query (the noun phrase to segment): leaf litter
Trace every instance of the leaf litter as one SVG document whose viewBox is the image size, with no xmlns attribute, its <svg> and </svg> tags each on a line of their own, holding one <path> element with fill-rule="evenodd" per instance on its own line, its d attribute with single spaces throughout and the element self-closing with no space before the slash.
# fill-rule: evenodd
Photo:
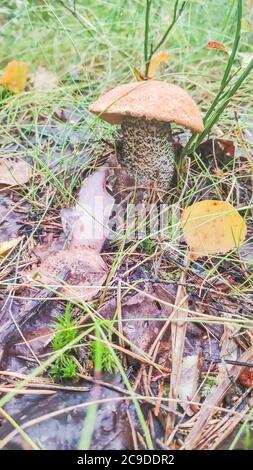
<svg viewBox="0 0 253 470">
<path fill-rule="evenodd" d="M 34 271 L 24 273 L 25 278 L 32 284 L 48 285 L 55 289 L 60 289 L 60 293 L 67 298 L 71 300 L 82 301 L 89 301 L 99 292 L 108 274 L 108 269 L 103 259 L 99 253 L 103 245 L 105 239 L 108 233 L 108 224 L 115 200 L 110 196 L 105 188 L 105 183 L 108 172 L 107 168 L 105 167 L 100 169 L 92 175 L 85 179 L 79 194 L 79 198 L 76 206 L 72 209 L 62 209 L 61 214 L 67 247 L 60 250 L 47 256 L 47 253 L 43 253 L 44 259 L 39 267 Z M 59 283 L 58 278 L 63 271 L 68 273 L 64 287 L 62 287 L 62 282 Z M 100 204 L 94 208 L 95 192 Z"/>
<path fill-rule="evenodd" d="M 11 239 L 15 239 L 18 238 L 20 226 L 26 217 L 26 214 L 18 211 L 14 201 L 5 193 L 1 193 L 0 196 L 0 242 L 7 242 Z"/>
<path fill-rule="evenodd" d="M 21 185 L 27 183 L 30 179 L 32 175 L 32 167 L 25 161 L 21 159 L 5 158 L 0 158 L 0 185 L 9 186 L 14 186 Z"/>
<path fill-rule="evenodd" d="M 212 449 L 217 447 L 247 413 L 252 405 L 250 390 L 241 389 L 240 397 L 233 396 L 234 404 L 227 407 L 229 391 L 234 387 L 227 372 L 244 387 L 250 386 L 250 368 L 240 366 L 252 362 L 252 294 L 248 286 L 250 270 L 245 260 L 233 253 L 234 259 L 221 259 L 209 255 L 223 252 L 224 245 L 203 251 L 203 239 L 199 255 L 206 258 L 184 264 L 172 249 L 172 262 L 159 254 L 159 242 L 150 267 L 146 263 L 148 275 L 144 276 L 137 266 L 144 261 L 141 252 L 133 253 L 108 281 L 101 299 L 99 295 L 115 256 L 115 247 L 110 246 L 110 252 L 101 254 L 108 231 L 99 239 L 93 239 L 91 226 L 107 228 L 113 202 L 105 188 L 107 169 L 100 169 L 86 179 L 75 208 L 61 210 L 63 232 L 58 239 L 34 246 L 34 236 L 25 252 L 25 267 L 16 270 L 11 264 L 10 276 L 19 276 L 13 290 L 6 289 L 0 316 L 0 341 L 7 345 L 8 353 L 1 357 L 3 366 L 16 372 L 16 376 L 2 375 L 5 386 L 12 387 L 22 379 L 21 369 L 28 375 L 37 359 L 42 361 L 50 342 L 50 328 L 56 316 L 64 313 L 63 294 L 72 300 L 81 300 L 85 303 L 96 298 L 100 320 L 109 320 L 115 327 L 110 342 L 121 347 L 121 358 L 133 388 L 139 395 L 142 408 L 148 408 L 145 418 L 150 427 L 154 444 L 161 443 L 162 448 Z M 29 387 L 5 406 L 6 411 L 32 435 L 43 448 L 77 448 L 84 420 L 82 405 L 88 406 L 93 395 L 86 390 L 70 392 L 64 383 L 60 392 L 54 393 L 52 383 L 49 397 L 36 392 L 33 378 Z M 127 414 L 127 398 L 122 381 L 117 374 L 107 377 L 102 375 L 100 387 L 100 398 L 110 400 L 99 408 L 91 447 L 95 449 L 145 447 L 141 430 L 132 415 Z M 236 201 L 236 207 L 252 206 L 251 156 L 244 144 L 238 153 L 233 141 L 227 138 L 203 142 L 201 151 L 211 176 L 220 180 L 219 188 L 221 199 Z M 26 134 L 21 144 L 37 146 L 44 158 L 44 145 L 54 147 L 50 169 L 54 168 L 80 144 L 83 161 L 87 163 L 86 136 L 73 126 L 66 126 L 60 109 L 58 116 L 50 121 L 39 119 L 39 126 L 32 135 Z M 7 66 L 0 80 L 2 85 L 14 94 L 26 91 L 28 64 L 12 60 Z M 32 78 L 31 91 L 40 92 L 55 90 L 59 78 L 41 67 Z M 28 448 L 28 444 L 6 420 L 0 428 L 3 446 Z M 18 222 L 12 210 L 7 215 L 0 233 L 7 244 L 19 238 Z M 96 194 L 96 189 L 110 208 L 104 220 L 92 204 L 90 213 L 82 207 Z M 208 177 L 199 174 L 197 193 L 198 200 L 214 199 Z M 167 52 L 159 51 L 153 58 L 152 77 L 157 73 L 161 63 L 168 60 Z M 210 40 L 206 47 L 226 54 L 230 52 L 224 43 Z M 205 380 L 215 378 L 205 399 L 201 393 L 203 375 Z M 240 235 L 231 243 L 231 236 L 226 251 L 240 244 L 244 237 Z M 126 279 L 121 273 L 130 269 L 137 275 Z M 79 354 L 80 370 L 85 369 L 87 360 Z M 231 171 L 238 177 L 231 187 L 231 179 L 226 178 Z M 117 285 L 117 297 L 106 289 Z M 242 27 L 249 32 L 251 25 L 243 20 Z M 166 415 L 173 416 L 170 432 Z M 157 432 L 157 416 L 162 430 L 161 436 Z M 174 407 L 167 397 L 179 399 Z M 36 385 L 42 387 L 43 377 L 38 377 Z M 196 251 L 199 247 L 187 241 L 189 247 Z M 184 241 L 180 240 L 180 246 L 188 255 Z M 127 188 L 121 178 L 120 192 Z M 247 239 L 252 236 L 252 226 L 248 228 Z M 130 350 L 137 353 L 129 359 L 127 354 Z M 24 183 L 16 178 L 13 187 Z M 162 369 L 160 360 L 165 353 L 166 357 Z M 143 363 L 141 354 L 145 353 L 148 362 Z M 52 285 L 56 299 L 50 299 Z M 246 0 L 246 8 L 250 9 L 252 1 Z M 227 364 L 225 360 L 240 361 L 235 364 Z M 137 79 L 146 79 L 136 70 Z M 241 54 L 242 60 L 248 60 L 247 54 Z M 183 274 L 175 273 L 175 264 Z M 192 162 L 193 175 L 197 165 Z M 35 254 L 38 259 L 31 261 L 31 256 Z M 32 396 L 21 395 L 31 391 Z M 243 291 L 238 299 L 238 289 Z M 161 269 L 155 269 L 156 262 Z"/>
<path fill-rule="evenodd" d="M 252 386 L 251 369 L 234 364 L 226 364 L 226 360 L 249 362 L 253 359 L 250 354 L 252 342 L 246 341 L 247 333 L 238 335 L 239 330 L 213 323 L 205 324 L 206 315 L 217 318 L 223 313 L 228 320 L 239 320 L 241 307 L 249 320 L 252 312 L 251 305 L 238 300 L 228 287 L 228 283 L 236 287 L 241 271 L 233 271 L 228 260 L 224 265 L 225 272 L 219 271 L 219 279 L 208 281 L 208 270 L 212 267 L 207 261 L 200 275 L 194 268 L 193 263 L 184 282 L 185 290 L 179 302 L 175 300 L 178 288 L 178 281 L 161 281 L 147 265 L 147 277 L 138 269 L 132 272 L 138 273 L 128 280 L 128 295 L 118 298 L 109 296 L 99 308 L 98 313 L 103 319 L 112 321 L 116 328 L 113 341 L 120 344 L 127 359 L 127 374 L 136 377 L 133 386 L 137 392 L 152 401 L 141 399 L 143 413 L 147 409 L 154 429 L 161 428 L 156 438 L 169 446 L 194 449 L 216 448 L 247 414 L 250 408 L 248 387 Z M 106 255 L 107 263 L 100 254 L 106 237 L 110 233 L 106 229 L 114 201 L 105 188 L 108 168 L 101 168 L 85 179 L 75 207 L 61 210 L 63 231 L 59 238 L 37 246 L 35 251 L 39 265 L 23 272 L 30 284 L 29 290 L 19 287 L 24 300 L 10 299 L 10 303 L 2 301 L 0 337 L 5 350 L 0 359 L 2 369 L 18 374 L 21 369 L 29 375 L 37 360 L 43 361 L 44 356 L 51 353 L 52 326 L 56 317 L 65 313 L 58 299 L 51 300 L 53 286 L 55 297 L 66 295 L 68 299 L 89 301 L 98 297 L 108 274 L 108 262 L 112 258 Z M 27 429 L 44 448 L 77 448 L 84 420 L 85 414 L 78 411 L 81 403 L 90 403 L 91 394 L 77 391 L 88 383 L 84 380 L 77 383 L 75 391 L 67 390 L 68 384 L 60 384 L 63 390 L 46 397 L 38 392 L 32 381 L 27 390 L 33 393 L 31 397 L 22 394 L 11 400 L 5 409 L 18 422 L 23 423 L 23 416 L 27 414 L 26 422 L 34 421 Z M 130 416 L 124 399 L 121 407 L 113 397 L 123 397 L 120 393 L 110 397 L 111 405 L 101 403 L 98 414 L 98 424 L 93 433 L 92 448 L 133 448 L 131 423 L 141 435 L 133 410 Z M 174 361 L 172 343 L 172 333 L 175 308 L 179 310 L 183 307 L 188 313 L 187 329 L 183 324 L 184 340 L 181 345 L 181 377 L 176 392 L 180 405 L 174 408 L 175 418 L 173 431 L 168 435 L 168 425 L 163 413 L 171 413 L 172 407 L 165 401 L 168 397 L 168 388 Z M 19 237 L 19 221 L 24 216 L 11 210 L 14 202 L 5 200 L 3 213 L 7 214 L 5 224 L 8 235 L 1 231 L 5 242 Z M 6 421 L 0 428 L 0 433 L 7 448 L 28 446 Z M 108 213 L 103 220 L 92 203 L 90 214 L 85 206 L 98 192 L 108 205 Z M 225 403 L 232 385 L 227 374 L 228 370 L 242 387 L 232 406 Z M 121 382 L 114 374 L 102 379 L 109 382 L 108 388 L 101 385 L 100 400 L 108 398 L 107 391 L 115 385 L 125 390 Z M 233 146 L 222 144 L 220 158 L 234 158 Z M 97 224 L 105 228 L 103 237 L 94 240 L 92 229 Z M 210 374 L 216 381 L 210 386 L 206 398 L 201 392 Z M 7 379 L 3 374 L 2 383 L 10 388 L 21 380 Z M 72 407 L 76 419 L 67 419 L 68 412 L 68 406 Z M 45 410 L 50 414 L 59 411 L 59 415 L 43 420 Z M 24 337 L 23 339 L 10 317 L 11 311 Z M 199 315 L 205 321 L 202 325 L 191 320 Z M 167 273 L 173 268 L 171 262 L 163 262 Z M 78 358 L 85 367 L 86 359 L 81 359 L 81 352 Z M 131 285 L 139 281 L 138 290 Z M 49 381 L 50 391 L 54 390 L 53 383 Z M 26 300 L 26 296 L 32 294 L 34 299 Z M 39 377 L 35 385 L 42 387 Z M 115 282 L 121 274 L 117 270 Z M 143 443 L 138 441 L 138 446 L 143 449 Z M 9 208 L 14 220 L 9 218 Z M 128 357 L 128 350 L 135 354 Z M 36 357 L 31 354 L 28 343 Z M 125 270 L 126 266 L 121 266 L 121 272 Z M 35 299 L 45 296 L 43 301 Z"/>
</svg>

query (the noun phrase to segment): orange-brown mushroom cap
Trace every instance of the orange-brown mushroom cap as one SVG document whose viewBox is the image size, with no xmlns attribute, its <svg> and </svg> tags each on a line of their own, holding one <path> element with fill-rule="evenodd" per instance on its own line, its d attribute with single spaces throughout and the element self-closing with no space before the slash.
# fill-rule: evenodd
<svg viewBox="0 0 253 470">
<path fill-rule="evenodd" d="M 89 110 L 111 124 L 121 124 L 124 117 L 142 118 L 148 120 L 153 120 L 163 122 L 174 122 L 179 125 L 192 130 L 195 134 L 203 131 L 204 127 L 200 110 L 191 97 L 183 89 L 176 85 L 164 82 L 153 80 L 147 80 L 147 81 L 131 83 L 118 86 L 101 96 L 97 101 L 90 105 Z"/>
</svg>

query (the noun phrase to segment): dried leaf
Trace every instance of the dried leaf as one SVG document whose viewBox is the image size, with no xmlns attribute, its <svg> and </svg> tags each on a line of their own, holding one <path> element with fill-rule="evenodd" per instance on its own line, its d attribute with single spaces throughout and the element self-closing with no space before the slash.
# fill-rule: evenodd
<svg viewBox="0 0 253 470">
<path fill-rule="evenodd" d="M 235 153 L 235 145 L 233 141 L 229 140 L 219 139 L 217 142 L 221 149 L 224 153 L 225 155 L 230 157 L 233 158 Z"/>
<path fill-rule="evenodd" d="M 64 231 L 70 241 L 68 248 L 55 250 L 54 254 L 48 246 L 48 255 L 43 254 L 43 260 L 40 266 L 36 271 L 23 273 L 30 281 L 52 286 L 69 299 L 74 300 L 78 300 L 89 301 L 99 292 L 107 276 L 108 271 L 107 267 L 99 253 L 106 237 L 109 231 L 108 224 L 114 203 L 114 198 L 109 195 L 105 188 L 106 179 L 108 174 L 108 167 L 101 167 L 100 169 L 85 179 L 79 194 L 79 198 L 76 207 L 72 209 L 62 209 L 61 214 Z M 62 271 L 68 273 L 63 287 L 61 276 Z"/>
<path fill-rule="evenodd" d="M 165 51 L 159 51 L 151 58 L 149 66 L 148 75 L 149 78 L 154 78 L 159 69 L 160 64 L 163 62 L 167 62 L 169 57 L 167 52 Z"/>
<path fill-rule="evenodd" d="M 23 237 L 18 237 L 20 238 L 11 239 L 13 240 L 5 241 L 0 243 L 0 255 L 2 255 L 4 254 L 13 248 L 19 243 L 22 238 Z"/>
<path fill-rule="evenodd" d="M 23 62 L 19 62 L 15 60 L 8 64 L 0 80 L 0 84 L 4 85 L 7 88 L 14 93 L 18 93 L 23 91 L 25 87 L 27 82 L 28 64 Z"/>
<path fill-rule="evenodd" d="M 33 84 L 35 90 L 40 92 L 43 91 L 50 91 L 56 88 L 57 88 L 58 82 L 58 77 L 53 73 L 48 70 L 44 67 L 39 67 L 31 79 L 31 81 Z"/>
<path fill-rule="evenodd" d="M 31 349 L 35 355 L 41 354 L 46 348 L 52 340 L 53 336 L 52 330 L 47 323 L 48 319 L 44 314 L 44 325 L 40 326 L 37 321 L 35 328 L 33 324 L 33 329 L 28 330 L 28 332 L 24 334 L 25 340 L 14 344 L 12 349 L 15 356 L 31 357 Z M 30 348 L 26 347 L 28 342 Z"/>
<path fill-rule="evenodd" d="M 183 211 L 181 222 L 183 232 L 185 239 L 195 258 L 202 256 L 220 253 L 224 253 L 240 245 L 245 238 L 247 230 L 246 224 L 236 209 L 232 205 L 227 202 L 211 200 L 205 200 L 192 205 Z"/>
<path fill-rule="evenodd" d="M 18 237 L 19 230 L 25 218 L 25 212 L 15 211 L 15 203 L 3 193 L 0 196 L 0 242 L 7 241 Z"/>
<path fill-rule="evenodd" d="M 139 351 L 148 352 L 150 347 L 153 345 L 158 335 L 172 311 L 175 298 L 175 287 L 170 285 L 163 289 L 164 295 L 166 294 L 166 301 L 172 305 L 165 306 L 164 303 L 159 304 L 159 299 L 163 300 L 163 293 L 161 293 L 160 286 L 155 284 L 153 285 L 147 282 L 145 286 L 145 291 L 137 293 L 121 301 L 121 314 L 123 321 L 122 325 L 124 337 L 130 341 L 133 351 L 137 347 Z M 115 312 L 117 308 L 117 303 L 114 298 L 104 304 L 99 310 L 99 314 L 106 319 L 111 319 L 115 318 Z"/>
<path fill-rule="evenodd" d="M 213 41 L 209 41 L 206 46 L 209 49 L 215 49 L 221 51 L 222 51 L 228 54 L 228 50 L 224 44 L 219 42 Z"/>
<path fill-rule="evenodd" d="M 200 354 L 198 351 L 198 354 L 190 355 L 183 357 L 182 367 L 180 381 L 178 389 L 178 398 L 183 401 L 179 404 L 186 412 L 190 417 L 195 413 L 191 408 L 186 402 L 193 400 L 195 402 L 199 401 L 199 397 L 197 394 L 198 387 L 200 374 L 201 370 L 200 365 Z"/>
<path fill-rule="evenodd" d="M 76 207 L 71 209 L 62 209 L 61 214 L 64 231 L 71 240 L 72 246 L 85 246 L 95 250 L 96 252 L 100 252 L 104 242 L 110 231 L 108 224 L 114 203 L 114 199 L 107 191 L 105 187 L 108 171 L 108 167 L 102 167 L 83 181 L 84 182 L 80 191 L 78 201 Z"/>
<path fill-rule="evenodd" d="M 32 167 L 26 162 L 20 159 L 2 158 L 0 161 L 0 184 L 10 186 L 15 186 L 20 184 L 24 184 L 28 182 L 32 174 Z"/>
<path fill-rule="evenodd" d="M 235 143 L 232 141 L 222 139 L 215 139 L 211 138 L 213 139 L 208 139 L 199 146 L 199 149 L 202 161 L 210 168 L 210 162 L 213 168 L 213 171 L 218 172 L 218 174 L 222 174 L 222 168 L 231 162 L 231 158 L 233 158 L 235 151 Z M 212 158 L 215 153 L 215 158 L 217 165 L 217 167 Z"/>
<path fill-rule="evenodd" d="M 25 277 L 29 280 L 31 284 L 38 286 L 38 282 L 47 285 L 52 286 L 54 290 L 59 289 L 59 292 L 70 300 L 78 300 L 89 301 L 99 292 L 107 276 L 107 267 L 100 255 L 93 251 L 82 247 L 80 248 L 72 248 L 61 250 L 53 255 L 47 257 L 37 269 L 31 272 L 24 273 Z M 63 283 L 60 279 L 60 274 L 64 271 L 68 271 L 67 280 Z"/>
<path fill-rule="evenodd" d="M 143 81 L 148 79 L 135 67 L 134 66 L 133 70 L 135 77 L 137 81 Z"/>
<path fill-rule="evenodd" d="M 32 333 L 36 332 L 36 337 L 38 331 L 46 326 L 51 327 L 56 317 L 62 314 L 61 304 L 58 302 L 49 301 L 54 295 L 50 289 L 41 289 L 38 288 L 34 289 L 24 289 L 23 291 L 24 297 L 28 297 L 30 299 L 24 302 L 19 299 L 3 300 L 0 304 L 0 365 L 1 363 L 1 347 L 5 350 L 8 343 L 10 348 L 15 350 L 15 341 L 20 342 L 20 335 L 17 326 L 22 327 L 22 331 L 24 338 L 31 338 Z M 10 310 L 11 308 L 12 315 L 10 315 Z"/>
<path fill-rule="evenodd" d="M 247 388 L 249 388 L 253 387 L 253 371 L 252 369 L 248 367 L 244 367 L 241 371 L 238 380 L 240 384 Z"/>
</svg>

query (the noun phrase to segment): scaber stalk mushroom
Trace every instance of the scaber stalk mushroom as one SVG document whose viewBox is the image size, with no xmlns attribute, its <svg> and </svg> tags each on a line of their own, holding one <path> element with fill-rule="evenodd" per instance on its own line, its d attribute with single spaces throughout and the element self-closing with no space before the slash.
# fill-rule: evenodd
<svg viewBox="0 0 253 470">
<path fill-rule="evenodd" d="M 200 110 L 191 97 L 180 87 L 169 83 L 153 80 L 131 83 L 118 86 L 103 95 L 89 107 L 90 111 L 109 123 L 115 125 L 121 125 L 122 133 L 121 148 L 117 155 L 120 163 L 130 176 L 134 177 L 137 185 L 145 188 L 155 186 L 160 190 L 168 191 L 175 168 L 176 151 L 172 140 L 171 127 L 172 122 L 191 130 L 195 133 L 202 132 L 204 128 Z"/>
</svg>

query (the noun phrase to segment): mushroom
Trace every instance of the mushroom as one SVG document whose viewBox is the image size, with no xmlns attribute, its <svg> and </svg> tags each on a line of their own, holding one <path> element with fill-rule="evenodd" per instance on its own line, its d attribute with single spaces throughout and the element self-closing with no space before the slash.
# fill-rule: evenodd
<svg viewBox="0 0 253 470">
<path fill-rule="evenodd" d="M 89 110 L 112 125 L 121 125 L 122 133 L 121 147 L 117 156 L 120 163 L 130 176 L 134 177 L 138 186 L 151 187 L 155 183 L 158 189 L 165 191 L 169 189 L 175 166 L 176 151 L 172 140 L 171 127 L 170 123 L 173 122 L 191 130 L 195 133 L 202 132 L 204 128 L 200 110 L 191 97 L 180 87 L 173 84 L 152 80 L 120 85 L 101 96 L 97 101 L 90 105 Z"/>
</svg>

